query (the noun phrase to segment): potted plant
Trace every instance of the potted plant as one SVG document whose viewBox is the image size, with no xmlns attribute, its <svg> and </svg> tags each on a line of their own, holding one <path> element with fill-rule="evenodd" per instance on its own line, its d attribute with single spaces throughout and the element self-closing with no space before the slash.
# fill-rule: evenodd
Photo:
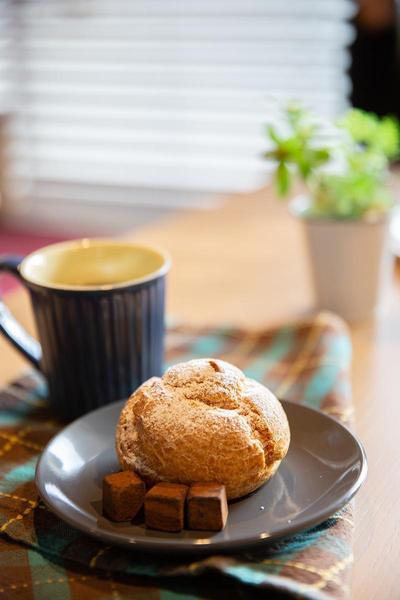
<svg viewBox="0 0 400 600">
<path fill-rule="evenodd" d="M 291 210 L 304 224 L 309 249 L 318 307 L 331 309 L 350 321 L 360 320 L 370 317 L 377 307 L 383 279 L 390 271 L 391 259 L 388 244 L 389 217 L 393 202 L 388 187 L 388 162 L 399 154 L 399 128 L 396 120 L 389 117 L 380 119 L 375 115 L 354 109 L 350 110 L 332 126 L 328 127 L 311 114 L 297 106 L 289 106 L 284 112 L 282 122 L 268 127 L 268 136 L 272 145 L 264 157 L 275 162 L 274 179 L 279 196 L 288 197 L 294 179 L 302 180 L 308 193 L 291 201 Z"/>
</svg>

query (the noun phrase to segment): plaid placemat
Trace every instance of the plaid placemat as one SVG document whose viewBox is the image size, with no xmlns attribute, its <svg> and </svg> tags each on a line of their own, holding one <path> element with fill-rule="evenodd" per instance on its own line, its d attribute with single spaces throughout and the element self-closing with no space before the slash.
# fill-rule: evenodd
<svg viewBox="0 0 400 600">
<path fill-rule="evenodd" d="M 38 497 L 33 480 L 37 459 L 44 445 L 61 428 L 45 401 L 46 391 L 44 382 L 35 373 L 30 373 L 0 392 L 0 598 L 68 599 L 115 598 L 171 600 L 175 598 L 245 598 L 249 597 L 327 599 L 348 597 L 352 552 L 352 509 L 349 505 L 324 523 L 285 542 L 258 548 L 254 551 L 226 556 L 213 556 L 196 560 L 163 559 L 101 544 L 64 523 L 45 507 Z M 266 383 L 280 397 L 318 408 L 346 423 L 351 421 L 352 411 L 349 382 L 351 347 L 347 331 L 342 321 L 328 313 L 322 313 L 309 322 L 258 333 L 248 333 L 228 328 L 195 331 L 177 327 L 170 330 L 168 338 L 168 363 L 204 356 L 218 356 L 239 366 L 251 377 Z"/>
</svg>

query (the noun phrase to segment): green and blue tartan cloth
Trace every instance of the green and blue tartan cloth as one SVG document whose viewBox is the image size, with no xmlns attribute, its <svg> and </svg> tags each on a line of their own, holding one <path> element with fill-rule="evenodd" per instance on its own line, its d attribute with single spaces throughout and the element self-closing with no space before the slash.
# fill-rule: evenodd
<svg viewBox="0 0 400 600">
<path fill-rule="evenodd" d="M 0 598 L 87 600 L 94 598 L 171 600 L 181 598 L 300 598 L 317 600 L 348 597 L 352 555 L 352 506 L 348 505 L 321 525 L 274 545 L 258 546 L 256 550 L 228 555 L 210 556 L 196 560 L 159 557 L 102 544 L 67 525 L 46 508 L 38 496 L 34 482 L 36 462 L 45 444 L 61 427 L 46 401 L 46 386 L 36 373 L 29 373 L 0 392 Z M 328 313 L 322 313 L 309 321 L 263 332 L 247 332 L 229 328 L 193 330 L 178 326 L 168 331 L 168 364 L 196 357 L 215 356 L 236 364 L 249 376 L 265 383 L 280 397 L 317 408 L 349 424 L 352 412 L 349 378 L 351 346 L 347 330 L 342 321 Z"/>
</svg>

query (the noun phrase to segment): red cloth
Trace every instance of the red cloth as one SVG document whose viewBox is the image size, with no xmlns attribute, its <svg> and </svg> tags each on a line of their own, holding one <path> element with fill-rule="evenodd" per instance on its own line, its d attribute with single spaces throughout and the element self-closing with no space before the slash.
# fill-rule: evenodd
<svg viewBox="0 0 400 600">
<path fill-rule="evenodd" d="M 48 234 L 32 233 L 25 230 L 15 229 L 0 227 L 0 255 L 11 254 L 15 254 L 24 256 L 41 247 L 66 239 L 65 237 L 57 236 Z M 0 275 L 0 293 L 4 294 L 17 286 L 18 282 L 12 277 L 8 275 Z"/>
</svg>

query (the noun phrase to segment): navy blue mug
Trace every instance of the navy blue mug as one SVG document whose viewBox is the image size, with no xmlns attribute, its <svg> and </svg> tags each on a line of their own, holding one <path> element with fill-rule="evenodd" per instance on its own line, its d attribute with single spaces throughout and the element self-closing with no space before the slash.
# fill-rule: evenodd
<svg viewBox="0 0 400 600">
<path fill-rule="evenodd" d="M 0 258 L 0 269 L 16 276 L 29 290 L 39 341 L 31 337 L 14 318 L 4 303 L 0 301 L 0 332 L 47 378 L 50 401 L 58 417 L 72 419 L 95 408 L 126 397 L 149 377 L 162 375 L 164 344 L 165 277 L 170 265 L 168 257 L 162 252 L 153 248 L 127 242 L 84 239 L 50 245 L 23 257 L 7 256 Z"/>
</svg>

